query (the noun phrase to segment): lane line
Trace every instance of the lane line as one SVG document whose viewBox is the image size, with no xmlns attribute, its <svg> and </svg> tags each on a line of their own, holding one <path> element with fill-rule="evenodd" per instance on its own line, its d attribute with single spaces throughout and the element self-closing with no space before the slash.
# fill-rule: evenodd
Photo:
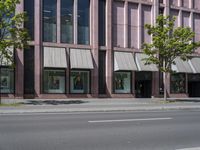
<svg viewBox="0 0 200 150">
<path fill-rule="evenodd" d="M 177 149 L 175 150 L 200 150 L 200 147 L 192 147 L 194 148 L 189 148 Z"/>
<path fill-rule="evenodd" d="M 166 120 L 170 120 L 174 118 L 168 117 L 166 118 L 148 118 L 134 119 L 128 119 L 114 120 L 99 120 L 87 121 L 90 123 L 102 123 L 117 122 L 128 122 L 143 121 L 151 121 Z"/>
</svg>

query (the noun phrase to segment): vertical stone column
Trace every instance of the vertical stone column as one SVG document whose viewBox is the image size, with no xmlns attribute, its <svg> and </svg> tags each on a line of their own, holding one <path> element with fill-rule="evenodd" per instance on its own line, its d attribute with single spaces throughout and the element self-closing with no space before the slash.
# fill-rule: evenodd
<svg viewBox="0 0 200 150">
<path fill-rule="evenodd" d="M 41 0 L 35 0 L 35 13 L 34 17 L 35 21 L 35 30 L 34 32 L 35 36 L 35 40 L 34 59 L 35 57 L 34 62 L 35 60 L 34 65 L 35 69 L 34 74 L 35 82 L 34 80 L 35 92 L 35 97 L 39 97 L 40 93 L 41 86 L 41 82 L 39 82 L 43 80 L 41 80 L 42 74 L 42 59 L 43 61 L 42 54 L 42 29 L 41 31 L 42 23 L 42 4 Z"/>
<path fill-rule="evenodd" d="M 78 36 L 77 38 L 78 34 L 78 10 L 77 12 L 78 6 L 78 1 L 76 0 L 74 0 L 74 17 L 73 15 L 74 23 L 73 21 L 74 25 L 74 44 L 77 44 L 78 42 Z"/>
<path fill-rule="evenodd" d="M 15 60 L 16 64 L 14 65 L 16 65 L 15 72 L 15 97 L 18 98 L 23 98 L 24 90 L 24 55 L 23 50 L 17 49 L 16 48 L 15 55 Z M 21 1 L 20 4 L 17 4 L 16 9 L 16 13 L 20 13 L 23 12 L 24 8 L 24 3 L 25 2 Z"/>
<path fill-rule="evenodd" d="M 92 95 L 94 97 L 98 97 L 98 57 L 99 51 L 98 47 L 99 49 L 98 40 L 98 27 L 99 23 L 98 18 L 98 1 L 96 0 L 92 0 L 91 3 L 91 8 L 90 8 L 92 13 L 91 14 L 91 20 L 90 18 L 91 22 L 90 21 L 91 25 L 91 35 L 90 33 L 91 37 L 90 39 L 92 46 L 92 51 L 94 63 L 93 62 L 94 66 L 94 69 L 92 71 L 92 79 L 91 83 Z"/>
<path fill-rule="evenodd" d="M 152 72 L 152 97 L 154 97 L 158 95 L 159 95 L 159 72 Z M 152 22 L 151 20 L 152 24 L 154 24 L 155 26 L 156 22 L 156 19 L 159 14 L 159 0 L 153 0 L 153 6 L 152 10 L 153 8 L 152 12 L 153 10 L 152 17 Z"/>
<path fill-rule="evenodd" d="M 138 8 L 138 48 L 141 49 L 142 45 L 142 33 L 143 35 L 142 30 L 143 30 L 142 27 L 142 5 L 143 4 L 139 3 Z"/>
<path fill-rule="evenodd" d="M 112 83 L 113 77 L 112 79 L 113 71 L 113 60 L 112 43 L 112 0 L 107 0 L 106 9 L 106 13 L 107 11 L 106 16 L 106 44 L 107 48 L 106 51 L 107 49 L 106 56 L 106 85 L 107 89 L 106 91 L 108 96 L 111 96 L 112 92 Z"/>
<path fill-rule="evenodd" d="M 165 0 L 165 9 L 164 14 L 165 16 L 170 15 L 170 0 Z"/>
</svg>

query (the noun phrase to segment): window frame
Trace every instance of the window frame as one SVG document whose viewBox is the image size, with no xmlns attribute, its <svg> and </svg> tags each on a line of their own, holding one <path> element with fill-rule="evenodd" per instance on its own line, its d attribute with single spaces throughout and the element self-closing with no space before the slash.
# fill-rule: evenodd
<svg viewBox="0 0 200 150">
<path fill-rule="evenodd" d="M 132 71 L 128 71 L 124 70 L 125 71 L 122 70 L 120 71 L 114 71 L 113 74 L 113 83 L 112 81 L 113 85 L 112 83 L 113 91 L 113 93 L 116 94 L 132 94 L 133 93 L 132 88 L 133 90 L 132 80 L 133 82 L 132 75 Z M 116 92 L 115 83 L 116 72 L 117 73 L 129 73 L 130 75 L 130 92 Z"/>
<path fill-rule="evenodd" d="M 91 70 L 87 69 L 71 69 L 69 72 L 69 93 L 71 94 L 75 94 L 73 95 L 78 94 L 83 94 L 83 95 L 87 94 L 91 94 Z M 88 88 L 88 92 L 86 93 L 77 92 L 77 93 L 72 92 L 71 85 L 71 76 L 72 72 L 88 72 L 89 77 L 88 78 L 88 83 L 89 81 L 88 85 L 89 87 Z"/>
<path fill-rule="evenodd" d="M 42 77 L 43 81 L 42 84 L 42 88 L 43 94 L 66 94 L 67 90 L 67 80 L 66 75 L 67 77 L 66 69 L 64 68 L 54 68 L 44 67 L 43 69 L 43 73 Z M 45 93 L 45 88 L 44 84 L 45 80 L 45 70 L 52 71 L 62 71 L 60 70 L 64 71 L 64 75 L 65 73 L 64 77 L 65 81 L 64 86 L 65 84 L 64 88 L 65 88 L 63 93 L 51 92 L 52 93 L 46 92 Z"/>
</svg>

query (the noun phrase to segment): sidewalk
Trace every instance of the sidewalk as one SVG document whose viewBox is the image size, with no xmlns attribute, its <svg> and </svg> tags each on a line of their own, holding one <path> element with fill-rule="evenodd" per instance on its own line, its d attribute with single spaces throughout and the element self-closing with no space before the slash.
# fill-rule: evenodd
<svg viewBox="0 0 200 150">
<path fill-rule="evenodd" d="M 52 100 L 48 100 L 50 99 L 42 100 L 34 99 L 30 100 L 30 99 L 26 100 L 22 99 L 14 100 L 2 100 L 3 103 L 11 103 L 14 101 L 18 103 L 22 103 L 17 106 L 11 106 L 7 107 L 3 106 L 0 107 L 0 114 L 14 114 L 18 113 L 18 114 L 22 113 L 26 114 L 31 113 L 59 113 L 82 112 L 98 112 L 121 111 L 139 111 L 162 110 L 175 110 L 196 109 L 200 109 L 200 99 L 171 99 L 170 98 L 171 102 L 166 102 L 161 99 L 139 99 L 135 98 L 111 99 L 80 99 L 76 98 L 78 99 L 74 99 Z"/>
</svg>

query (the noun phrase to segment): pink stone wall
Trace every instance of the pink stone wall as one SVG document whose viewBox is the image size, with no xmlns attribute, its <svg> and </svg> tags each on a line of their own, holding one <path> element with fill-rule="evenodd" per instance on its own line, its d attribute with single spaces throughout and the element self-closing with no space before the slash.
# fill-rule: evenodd
<svg viewBox="0 0 200 150">
<path fill-rule="evenodd" d="M 188 8 L 189 8 L 189 4 L 190 0 L 182 0 L 182 6 Z"/>
<path fill-rule="evenodd" d="M 124 37 L 125 32 L 124 15 L 124 2 L 114 2 L 113 5 L 113 45 L 116 47 L 124 47 L 124 41 L 125 35 Z"/>
<path fill-rule="evenodd" d="M 194 0 L 194 2 L 193 5 L 194 3 L 194 8 L 200 10 L 200 0 Z"/>
<path fill-rule="evenodd" d="M 195 36 L 194 40 L 197 42 L 198 41 L 200 41 L 200 14 L 194 14 L 194 28 Z M 200 48 L 198 48 L 197 51 L 200 52 Z"/>
<path fill-rule="evenodd" d="M 138 4 L 130 3 L 129 2 L 128 11 L 128 47 L 131 48 L 138 48 Z"/>
<path fill-rule="evenodd" d="M 190 20 L 190 13 L 188 12 L 182 12 L 182 17 L 183 27 L 189 27 L 190 26 L 190 22 L 189 24 Z"/>
<path fill-rule="evenodd" d="M 151 36 L 149 36 L 146 29 L 144 28 L 145 24 L 151 24 L 151 16 L 152 18 L 151 14 L 152 16 L 151 9 L 152 7 L 151 6 L 143 5 L 142 6 L 142 19 L 141 17 L 142 21 L 142 42 L 150 43 L 151 41 Z"/>
</svg>

